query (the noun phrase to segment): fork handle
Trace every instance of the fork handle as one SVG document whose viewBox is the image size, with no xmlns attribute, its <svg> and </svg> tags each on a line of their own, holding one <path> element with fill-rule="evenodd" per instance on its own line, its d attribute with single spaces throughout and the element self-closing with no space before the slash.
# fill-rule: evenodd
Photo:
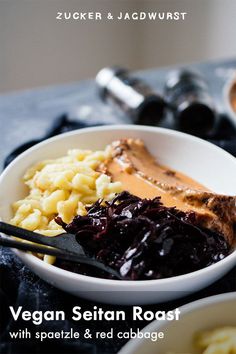
<svg viewBox="0 0 236 354">
<path fill-rule="evenodd" d="M 113 275 L 119 279 L 123 279 L 118 272 L 98 261 L 94 259 L 90 258 L 85 255 L 78 255 L 60 250 L 55 248 L 50 248 L 46 246 L 27 243 L 6 237 L 0 235 L 0 246 L 15 248 L 24 251 L 30 251 L 36 253 L 51 255 L 65 260 L 89 265 L 109 273 Z"/>
<path fill-rule="evenodd" d="M 54 241 L 53 238 L 46 237 L 32 231 L 27 230 L 1 221 L 0 224 L 0 232 L 2 232 L 10 236 L 14 236 L 25 240 L 49 246 L 56 246 Z"/>
<path fill-rule="evenodd" d="M 72 258 L 72 255 L 69 256 L 65 254 L 65 253 L 58 249 L 49 248 L 49 247 L 41 245 L 33 244 L 16 240 L 9 237 L 0 236 L 0 245 L 6 247 L 15 248 L 24 251 L 30 251 L 36 253 L 46 254 L 58 257 L 59 258 L 63 258 L 68 260 Z"/>
</svg>

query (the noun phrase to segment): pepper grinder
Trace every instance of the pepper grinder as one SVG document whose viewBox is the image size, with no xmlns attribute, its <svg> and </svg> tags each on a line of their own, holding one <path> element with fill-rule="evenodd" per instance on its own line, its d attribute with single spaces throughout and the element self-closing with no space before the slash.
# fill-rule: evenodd
<svg viewBox="0 0 236 354">
<path fill-rule="evenodd" d="M 163 117 L 164 115 L 165 104 L 163 98 L 143 81 L 135 77 L 130 76 L 129 71 L 120 67 L 107 67 L 99 71 L 96 77 L 96 81 L 101 98 L 105 101 L 116 105 L 131 118 L 132 122 L 136 124 L 157 125 Z"/>
<path fill-rule="evenodd" d="M 185 70 L 172 71 L 168 76 L 165 88 L 165 96 L 173 113 L 175 128 L 182 131 L 193 134 L 203 136 L 211 136 L 214 132 L 219 119 L 214 106 L 213 101 L 209 93 L 207 84 L 203 78 L 196 72 Z"/>
</svg>

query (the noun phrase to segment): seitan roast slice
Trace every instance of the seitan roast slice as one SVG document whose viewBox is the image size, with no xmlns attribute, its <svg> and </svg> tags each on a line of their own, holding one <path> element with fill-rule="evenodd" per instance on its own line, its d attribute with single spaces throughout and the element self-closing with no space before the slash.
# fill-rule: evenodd
<svg viewBox="0 0 236 354">
<path fill-rule="evenodd" d="M 104 172 L 111 175 L 114 181 L 121 181 L 125 190 L 142 198 L 153 198 L 160 195 L 163 204 L 169 207 L 174 206 L 179 209 L 185 211 L 194 211 L 196 215 L 196 219 L 198 224 L 218 232 L 222 233 L 227 240 L 232 245 L 235 241 L 236 211 L 236 197 L 216 194 L 210 191 L 206 188 L 192 179 L 179 172 L 172 170 L 167 167 L 158 164 L 154 158 L 147 150 L 142 141 L 135 139 L 124 139 L 112 143 L 112 159 L 107 161 L 101 167 Z"/>
</svg>

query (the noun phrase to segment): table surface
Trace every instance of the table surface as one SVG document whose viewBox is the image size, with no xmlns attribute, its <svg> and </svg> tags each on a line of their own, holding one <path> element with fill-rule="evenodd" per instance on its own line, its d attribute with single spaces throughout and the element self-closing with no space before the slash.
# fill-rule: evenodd
<svg viewBox="0 0 236 354">
<path fill-rule="evenodd" d="M 80 118 L 91 123 L 102 122 L 110 124 L 115 123 L 128 123 L 127 118 L 117 111 L 101 102 L 97 94 L 96 88 L 93 80 L 86 80 L 65 85 L 55 86 L 8 94 L 0 95 L 0 121 L 1 129 L 0 152 L 0 164 L 2 164 L 4 158 L 13 148 L 22 143 L 33 138 L 39 138 L 44 135 L 54 119 L 62 113 L 74 110 Z M 222 91 L 225 83 L 236 69 L 236 59 L 223 61 L 184 66 L 199 70 L 204 76 L 208 82 L 210 91 L 220 112 L 224 110 L 223 97 Z M 167 74 L 171 68 L 165 68 L 161 69 L 151 69 L 137 73 L 156 89 L 162 93 Z"/>
<path fill-rule="evenodd" d="M 55 118 L 65 112 L 72 111 L 83 120 L 90 123 L 128 123 L 127 118 L 112 108 L 102 103 L 98 97 L 93 79 L 64 85 L 55 86 L 7 94 L 0 96 L 0 123 L 1 127 L 0 152 L 0 165 L 12 149 L 28 140 L 40 138 L 45 134 Z M 57 309 L 62 307 L 68 311 L 74 304 L 86 307 L 93 305 L 84 300 L 76 298 L 60 291 L 45 283 L 34 275 L 13 256 L 10 251 L 0 251 L 1 258 L 0 267 L 0 289 L 3 294 L 3 302 L 16 304 L 22 304 L 33 309 Z M 186 67 L 194 68 L 202 72 L 208 82 L 211 93 L 215 100 L 219 112 L 225 111 L 222 91 L 225 83 L 236 69 L 236 59 L 221 61 L 191 65 Z M 225 277 L 208 288 L 195 294 L 171 303 L 150 306 L 146 308 L 158 309 L 162 308 L 166 309 L 175 307 L 198 298 L 229 291 L 236 291 L 236 267 Z M 167 73 L 171 68 L 153 69 L 137 73 L 155 88 L 162 92 Z M 116 353 L 124 343 L 123 341 L 96 340 L 87 353 Z M 125 323 L 120 323 L 115 326 L 121 330 L 126 330 L 135 325 L 128 319 Z M 105 323 L 93 323 L 90 327 L 94 330 L 105 330 L 110 327 Z M 116 309 L 116 306 L 102 306 L 106 309 Z M 75 326 L 68 321 L 66 327 Z M 142 322 L 141 327 L 146 324 Z M 71 346 L 71 353 L 74 352 Z M 53 329 L 57 329 L 56 324 Z M 5 341 L 2 345 L 6 345 Z"/>
</svg>

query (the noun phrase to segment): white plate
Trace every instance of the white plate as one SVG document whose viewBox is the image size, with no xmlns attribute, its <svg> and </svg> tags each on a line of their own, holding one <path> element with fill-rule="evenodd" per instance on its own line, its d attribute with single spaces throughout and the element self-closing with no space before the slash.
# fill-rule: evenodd
<svg viewBox="0 0 236 354">
<path fill-rule="evenodd" d="M 25 196 L 26 189 L 22 181 L 22 177 L 26 169 L 33 164 L 44 159 L 63 156 L 70 148 L 93 149 L 102 149 L 109 143 L 116 139 L 129 137 L 143 139 L 148 148 L 159 162 L 185 173 L 216 192 L 232 195 L 236 195 L 236 159 L 221 149 L 198 138 L 178 132 L 165 129 L 140 126 L 123 125 L 119 126 L 98 127 L 78 130 L 49 139 L 33 147 L 22 154 L 9 165 L 0 177 L 0 218 L 8 222 L 12 215 L 11 204 L 15 201 Z M 204 269 L 188 274 L 166 279 L 143 281 L 124 281 L 100 279 L 76 274 L 45 263 L 32 255 L 19 251 L 15 251 L 24 263 L 44 280 L 67 292 L 93 300 L 117 304 L 140 304 L 155 303 L 170 300 L 200 289 L 212 283 L 230 270 L 236 262 L 236 251 L 218 263 Z"/>
<path fill-rule="evenodd" d="M 235 307 L 236 309 L 236 292 L 235 292 L 202 299 L 186 305 L 180 308 L 181 315 L 179 321 L 168 322 L 154 321 L 143 329 L 142 332 L 164 332 L 164 339 L 160 339 L 156 342 L 146 339 L 135 339 L 128 342 L 118 354 L 164 354 L 171 353 L 190 354 L 195 354 L 199 353 L 194 346 L 193 337 L 200 331 L 210 330 L 224 326 L 236 326 Z"/>
</svg>

